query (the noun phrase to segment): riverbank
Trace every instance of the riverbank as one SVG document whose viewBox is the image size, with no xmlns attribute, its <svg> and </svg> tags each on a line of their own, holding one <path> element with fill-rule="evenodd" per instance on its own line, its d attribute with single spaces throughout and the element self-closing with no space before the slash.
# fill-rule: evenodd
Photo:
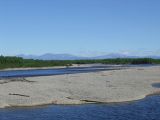
<svg viewBox="0 0 160 120">
<path fill-rule="evenodd" d="M 6 107 L 27 106 L 33 106 L 49 104 L 73 104 L 96 103 L 104 103 L 123 102 L 136 100 L 144 98 L 148 95 L 160 92 L 160 88 L 156 88 L 152 87 L 153 82 L 154 83 L 160 82 L 160 66 L 153 66 L 151 67 L 136 67 L 120 70 L 116 70 L 96 72 L 86 73 L 70 74 L 50 76 L 34 77 L 22 78 L 3 80 L 0 81 L 0 107 L 2 108 Z"/>
<path fill-rule="evenodd" d="M 11 71 L 16 70 L 14 71 L 19 70 L 37 70 L 50 69 L 54 69 L 69 68 L 73 68 L 78 67 L 79 68 L 86 67 L 90 67 L 103 66 L 107 66 L 105 67 L 110 66 L 112 66 L 110 65 L 109 65 L 98 63 L 94 63 L 96 64 L 73 64 L 70 66 L 60 66 L 46 67 L 30 67 L 22 68 L 24 67 L 20 68 L 10 68 L 0 69 L 0 71 Z M 124 65 L 111 65 L 113 66 L 122 66 Z"/>
</svg>

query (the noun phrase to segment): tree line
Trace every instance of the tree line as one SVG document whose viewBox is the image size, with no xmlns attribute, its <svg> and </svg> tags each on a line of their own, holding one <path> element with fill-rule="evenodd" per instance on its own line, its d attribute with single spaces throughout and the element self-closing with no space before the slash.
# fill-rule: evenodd
<svg viewBox="0 0 160 120">
<path fill-rule="evenodd" d="M 0 69 L 9 68 L 14 68 L 31 67 L 43 67 L 60 66 L 71 66 L 73 64 L 91 64 L 95 63 L 110 64 L 160 64 L 160 59 L 144 58 L 121 58 L 111 59 L 107 59 L 95 60 L 97 59 L 89 60 L 38 60 L 28 59 L 24 59 L 20 57 L 2 56 L 0 56 Z"/>
</svg>

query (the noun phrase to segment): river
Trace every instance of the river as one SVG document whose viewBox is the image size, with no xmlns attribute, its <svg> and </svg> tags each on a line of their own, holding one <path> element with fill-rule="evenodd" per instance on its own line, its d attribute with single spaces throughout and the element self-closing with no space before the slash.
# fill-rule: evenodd
<svg viewBox="0 0 160 120">
<path fill-rule="evenodd" d="M 76 105 L 53 105 L 37 107 L 25 108 L 12 108 L 0 109 L 0 120 L 160 120 L 160 96 L 151 96 L 141 100 L 128 103 L 110 104 L 96 104 Z"/>
<path fill-rule="evenodd" d="M 10 70 L 0 71 L 0 78 L 4 78 L 17 77 L 25 77 L 42 76 L 54 75 L 69 74 L 83 73 L 90 72 L 96 72 L 100 71 L 113 70 L 125 69 L 131 67 L 135 67 L 139 66 L 146 67 L 153 66 L 151 65 L 93 65 L 92 67 L 92 65 L 88 67 L 75 67 L 63 68 L 47 69 L 39 69 L 23 70 Z"/>
</svg>

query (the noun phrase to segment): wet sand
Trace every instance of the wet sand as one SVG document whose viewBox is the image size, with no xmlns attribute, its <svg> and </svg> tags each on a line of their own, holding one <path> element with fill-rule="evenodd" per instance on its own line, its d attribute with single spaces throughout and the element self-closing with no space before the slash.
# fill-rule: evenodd
<svg viewBox="0 0 160 120">
<path fill-rule="evenodd" d="M 7 79 L 8 80 L 0 80 L 0 108 L 8 107 L 27 106 L 33 106 L 49 104 L 73 104 L 96 103 L 105 103 L 122 102 L 131 101 L 135 100 L 142 99 L 148 95 L 158 93 L 160 92 L 160 88 L 153 87 L 152 84 L 160 82 L 160 66 L 153 66 L 151 67 L 137 67 L 120 70 L 116 70 L 96 72 L 87 73 L 69 74 L 63 75 L 47 76 L 35 77 Z"/>
</svg>

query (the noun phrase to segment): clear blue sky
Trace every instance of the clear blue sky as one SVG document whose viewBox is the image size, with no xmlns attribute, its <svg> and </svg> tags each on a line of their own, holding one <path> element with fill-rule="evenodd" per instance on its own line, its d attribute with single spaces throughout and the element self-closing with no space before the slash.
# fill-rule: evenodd
<svg viewBox="0 0 160 120">
<path fill-rule="evenodd" d="M 79 55 L 98 55 L 108 53 L 119 53 L 143 55 L 151 54 L 160 55 L 160 0 L 0 0 L 0 54 L 9 55 L 14 55 L 23 53 L 26 54 L 59 53 L 67 53 Z"/>
</svg>

